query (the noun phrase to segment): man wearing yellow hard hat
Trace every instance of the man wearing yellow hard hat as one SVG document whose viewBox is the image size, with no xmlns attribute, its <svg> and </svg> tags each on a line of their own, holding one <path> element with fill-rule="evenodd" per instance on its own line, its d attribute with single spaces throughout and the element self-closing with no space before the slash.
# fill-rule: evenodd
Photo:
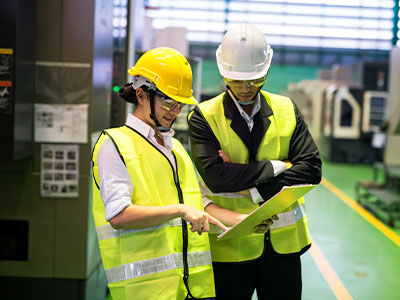
<svg viewBox="0 0 400 300">
<path fill-rule="evenodd" d="M 120 92 L 121 97 L 136 105 L 135 113 L 129 115 L 124 126 L 105 130 L 101 134 L 94 148 L 92 157 L 93 167 L 93 211 L 102 259 L 111 295 L 114 300 L 125 299 L 214 299 L 215 295 L 211 258 L 207 233 L 210 222 L 226 229 L 219 221 L 204 212 L 199 188 L 191 160 L 183 147 L 178 140 L 173 138 L 174 131 L 170 127 L 185 104 L 192 105 L 198 103 L 192 95 L 192 73 L 188 61 L 176 50 L 169 48 L 157 48 L 144 53 L 134 66 L 128 72 L 133 78 L 133 82 L 126 84 Z"/>
<path fill-rule="evenodd" d="M 242 214 L 248 214 L 275 194 L 284 186 L 299 184 L 317 184 L 321 179 L 321 162 L 318 150 L 296 105 L 287 97 L 262 91 L 272 60 L 273 52 L 262 31 L 250 24 L 240 24 L 228 30 L 216 52 L 218 68 L 226 83 L 226 91 L 212 99 L 200 103 L 191 114 L 189 122 L 192 156 L 198 170 L 204 182 L 205 210 L 215 217 L 226 223 L 232 219 L 240 219 Z M 310 247 L 310 243 L 304 199 L 300 198 L 293 205 L 266 224 L 266 231 L 217 242 L 215 234 L 209 234 L 212 254 L 217 298 L 231 300 L 250 300 L 256 289 L 258 299 L 300 299 L 302 286 L 300 255 Z M 227 215 L 226 209 L 232 212 Z"/>
</svg>

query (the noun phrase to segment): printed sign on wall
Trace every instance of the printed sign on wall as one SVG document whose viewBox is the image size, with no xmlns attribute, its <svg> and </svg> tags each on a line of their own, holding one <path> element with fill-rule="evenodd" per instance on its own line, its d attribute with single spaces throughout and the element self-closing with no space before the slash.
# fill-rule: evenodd
<svg viewBox="0 0 400 300">
<path fill-rule="evenodd" d="M 88 139 L 88 104 L 69 105 L 59 104 L 35 104 L 35 142 L 64 143 L 86 143 Z"/>
<path fill-rule="evenodd" d="M 41 197 L 58 197 L 67 198 L 78 197 L 79 193 L 78 189 L 79 169 L 79 146 L 75 144 L 76 145 L 46 144 L 41 144 Z"/>
</svg>

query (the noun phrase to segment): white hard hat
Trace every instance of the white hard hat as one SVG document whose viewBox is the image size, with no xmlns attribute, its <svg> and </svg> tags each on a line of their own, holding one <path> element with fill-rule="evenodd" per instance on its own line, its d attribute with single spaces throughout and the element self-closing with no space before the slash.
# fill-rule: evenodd
<svg viewBox="0 0 400 300">
<path fill-rule="evenodd" d="M 262 31 L 250 24 L 241 24 L 229 30 L 228 30 L 223 39 L 216 52 L 216 58 L 220 74 L 226 78 L 236 80 L 248 80 L 257 79 L 265 76 L 266 75 L 271 64 L 273 54 L 273 50 L 267 42 Z"/>
</svg>

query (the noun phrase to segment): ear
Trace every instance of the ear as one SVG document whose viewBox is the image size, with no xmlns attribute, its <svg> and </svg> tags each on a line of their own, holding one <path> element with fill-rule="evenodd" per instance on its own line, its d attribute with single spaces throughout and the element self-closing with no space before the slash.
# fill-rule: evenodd
<svg viewBox="0 0 400 300">
<path fill-rule="evenodd" d="M 137 88 L 136 91 L 136 96 L 138 100 L 139 104 L 143 105 L 147 100 L 147 95 L 142 88 Z"/>
</svg>

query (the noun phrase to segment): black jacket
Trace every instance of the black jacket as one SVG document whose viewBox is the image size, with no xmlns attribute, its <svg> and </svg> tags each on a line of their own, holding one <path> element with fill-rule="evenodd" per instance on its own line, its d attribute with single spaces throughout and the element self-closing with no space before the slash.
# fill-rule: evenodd
<svg viewBox="0 0 400 300">
<path fill-rule="evenodd" d="M 249 152 L 249 164 L 243 164 L 230 162 L 224 163 L 217 153 L 221 149 L 218 141 L 198 107 L 195 107 L 189 120 L 189 130 L 192 156 L 195 164 L 201 176 L 212 192 L 236 192 L 256 187 L 263 199 L 267 200 L 274 195 L 284 186 L 299 184 L 318 184 L 321 180 L 321 164 L 320 155 L 306 124 L 294 103 L 293 102 L 296 118 L 296 127 L 291 138 L 288 159 L 294 165 L 275 178 L 271 161 L 255 161 L 257 150 L 270 125 L 268 118 L 273 113 L 264 96 L 260 93 L 261 110 L 254 116 L 254 126 L 250 133 L 246 123 L 229 94 L 225 92 L 223 102 L 225 117 L 232 120 L 231 127 L 245 144 Z"/>
</svg>

